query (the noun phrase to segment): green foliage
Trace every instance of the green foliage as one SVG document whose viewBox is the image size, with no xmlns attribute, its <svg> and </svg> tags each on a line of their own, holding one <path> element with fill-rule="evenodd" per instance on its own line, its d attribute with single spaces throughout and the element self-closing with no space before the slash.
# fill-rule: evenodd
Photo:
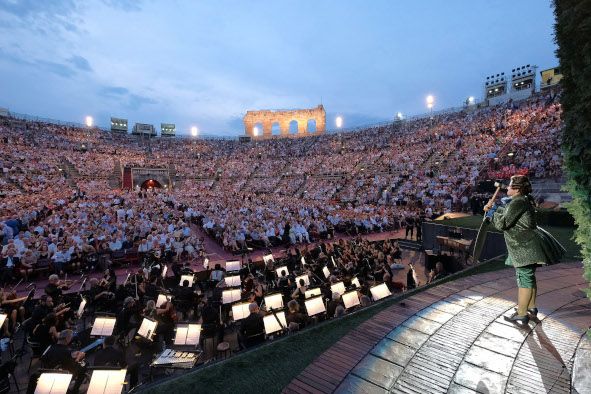
<svg viewBox="0 0 591 394">
<path fill-rule="evenodd" d="M 569 180 L 565 188 L 574 197 L 568 208 L 573 217 L 578 228 L 575 233 L 575 241 L 581 246 L 585 271 L 585 278 L 591 282 L 591 0 L 554 0 L 556 22 L 555 27 L 555 36 L 558 47 L 557 53 L 563 78 L 561 82 L 563 91 L 561 101 L 563 112 L 563 140 L 562 145 L 566 172 Z M 587 293 L 591 298 L 591 288 Z"/>
</svg>

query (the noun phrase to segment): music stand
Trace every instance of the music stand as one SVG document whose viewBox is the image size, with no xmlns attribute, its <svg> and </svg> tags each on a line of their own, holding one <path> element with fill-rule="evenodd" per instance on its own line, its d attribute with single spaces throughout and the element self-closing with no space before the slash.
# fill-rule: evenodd
<svg viewBox="0 0 591 394">
<path fill-rule="evenodd" d="M 309 298 L 315 296 L 321 295 L 322 293 L 320 288 L 316 288 L 312 289 L 306 290 L 305 294 L 305 298 Z"/>
<path fill-rule="evenodd" d="M 228 276 L 224 278 L 226 286 L 229 287 L 237 287 L 241 286 L 241 284 L 240 275 L 235 275 L 233 276 Z"/>
<path fill-rule="evenodd" d="M 282 266 L 280 267 L 275 269 L 278 279 L 282 277 L 282 271 L 286 271 L 285 272 L 286 277 L 290 274 L 287 266 Z"/>
<path fill-rule="evenodd" d="M 269 262 L 273 262 L 275 261 L 273 255 L 274 254 L 266 254 L 268 255 L 263 255 L 263 261 L 266 266 Z"/>
<path fill-rule="evenodd" d="M 87 390 L 87 394 L 117 394 L 121 392 L 125 383 L 125 377 L 128 369 L 97 369 L 93 370 L 89 385 Z"/>
<path fill-rule="evenodd" d="M 346 290 L 345 289 L 344 283 L 341 281 L 342 282 L 338 282 L 332 285 L 331 286 L 331 290 L 333 293 L 336 292 L 340 294 L 340 295 L 344 294 Z"/>
<path fill-rule="evenodd" d="M 301 275 L 295 278 L 295 281 L 298 289 L 299 288 L 302 286 L 299 284 L 299 280 L 302 279 L 304 280 L 305 284 L 305 286 L 309 286 L 310 282 L 309 277 L 306 273 L 305 275 Z"/>
<path fill-rule="evenodd" d="M 172 297 L 171 295 L 159 294 L 157 298 L 156 305 L 157 309 L 158 308 L 164 304 L 166 302 L 170 302 L 172 301 Z"/>
<path fill-rule="evenodd" d="M 317 296 L 319 297 L 316 297 L 305 300 L 306 311 L 307 311 L 308 316 L 313 316 L 321 313 L 325 313 L 326 311 L 322 296 Z"/>
<path fill-rule="evenodd" d="M 85 307 L 87 303 L 86 299 L 85 298 L 81 296 L 81 301 L 77 312 L 77 316 L 80 317 L 81 317 L 84 312 Z M 0 317 L 0 322 L 1 322 L 3 323 L 1 316 Z M 0 323 L 0 327 L 3 325 Z"/>
<path fill-rule="evenodd" d="M 99 316 L 95 318 L 90 335 L 91 336 L 111 336 L 115 327 L 116 319 L 115 317 L 105 316 Z"/>
<path fill-rule="evenodd" d="M 186 280 L 190 281 L 189 282 L 189 287 L 192 287 L 193 285 L 194 279 L 194 275 L 181 275 L 181 280 L 180 278 L 179 286 L 183 286 L 183 282 Z"/>
<path fill-rule="evenodd" d="M 6 320 L 7 318 L 7 314 L 2 313 L 1 315 L 0 313 L 0 327 L 2 327 L 2 326 Z"/>
<path fill-rule="evenodd" d="M 63 394 L 67 392 L 71 381 L 73 376 L 71 373 L 65 372 L 43 372 L 39 377 L 35 390 L 34 394 Z"/>
<path fill-rule="evenodd" d="M 348 309 L 352 307 L 356 306 L 360 304 L 360 302 L 358 294 L 356 290 L 345 293 L 343 295 L 342 293 L 342 298 L 345 308 Z"/>
<path fill-rule="evenodd" d="M 166 276 L 168 270 L 168 266 L 166 265 L 164 265 L 161 276 L 162 276 L 163 279 L 167 277 Z"/>
<path fill-rule="evenodd" d="M 137 332 L 138 335 L 150 341 L 152 341 L 152 337 L 154 334 L 156 330 L 158 324 L 157 321 L 152 320 L 148 318 L 144 318 Z"/>
<path fill-rule="evenodd" d="M 247 303 L 237 303 L 232 305 L 232 316 L 234 321 L 238 321 L 243 319 L 249 316 L 250 314 L 249 305 L 251 304 Z"/>
<path fill-rule="evenodd" d="M 284 305 L 283 304 L 283 296 L 281 293 L 278 293 L 267 296 L 265 296 L 264 299 L 265 304 L 268 309 L 282 309 Z"/>
<path fill-rule="evenodd" d="M 238 271 L 242 268 L 241 267 L 240 261 L 236 260 L 238 261 L 226 261 L 225 266 L 225 268 L 227 272 Z"/>
<path fill-rule="evenodd" d="M 352 284 L 356 286 L 357 289 L 361 288 L 361 286 L 358 278 L 356 277 L 354 277 L 351 281 Z"/>
<path fill-rule="evenodd" d="M 370 290 L 374 301 L 387 297 L 391 295 L 391 293 L 385 283 L 382 283 L 382 284 L 371 287 Z"/>
<path fill-rule="evenodd" d="M 323 273 L 325 277 L 325 278 L 329 278 L 331 274 L 330 275 L 330 271 L 327 266 L 323 267 Z"/>
<path fill-rule="evenodd" d="M 267 315 L 263 317 L 264 326 L 265 330 L 265 334 L 269 335 L 287 328 L 287 324 L 285 316 L 285 312 L 281 311 L 274 314 Z"/>
<path fill-rule="evenodd" d="M 192 345 L 196 346 L 199 344 L 201 329 L 201 324 L 188 323 L 190 324 L 178 324 L 176 328 L 175 338 L 174 341 L 174 345 Z"/>
<path fill-rule="evenodd" d="M 240 301 L 241 297 L 241 290 L 239 289 L 229 289 L 227 290 L 223 290 L 222 295 L 222 304 L 227 304 L 232 303 L 238 301 Z"/>
</svg>

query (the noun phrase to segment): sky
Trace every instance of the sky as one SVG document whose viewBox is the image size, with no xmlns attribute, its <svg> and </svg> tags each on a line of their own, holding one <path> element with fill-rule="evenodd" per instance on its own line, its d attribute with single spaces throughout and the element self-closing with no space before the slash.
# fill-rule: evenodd
<svg viewBox="0 0 591 394">
<path fill-rule="evenodd" d="M 536 64 L 540 70 L 558 65 L 553 36 L 553 15 L 550 0 L 370 0 L 211 0 L 207 1 L 187 0 L 0 0 L 0 106 L 15 112 L 59 120 L 83 123 L 86 116 L 92 116 L 98 125 L 108 127 L 111 116 L 128 118 L 130 127 L 135 123 L 175 123 L 179 134 L 189 134 L 192 126 L 197 126 L 200 133 L 211 135 L 244 135 L 242 119 L 247 110 L 270 109 L 312 108 L 322 103 L 327 111 L 327 128 L 333 129 L 336 115 L 342 116 L 345 128 L 392 120 L 399 111 L 407 116 L 426 112 L 425 97 L 430 94 L 435 97 L 434 111 L 459 106 L 469 96 L 482 99 L 485 76 L 528 64 Z"/>
</svg>

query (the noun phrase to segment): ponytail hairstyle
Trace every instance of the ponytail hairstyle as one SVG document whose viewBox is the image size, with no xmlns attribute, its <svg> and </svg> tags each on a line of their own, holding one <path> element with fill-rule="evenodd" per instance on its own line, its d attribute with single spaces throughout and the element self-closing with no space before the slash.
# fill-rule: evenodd
<svg viewBox="0 0 591 394">
<path fill-rule="evenodd" d="M 533 191 L 532 186 L 530 182 L 528 177 L 524 175 L 513 175 L 510 180 L 510 184 L 514 189 L 518 189 L 521 195 L 527 198 L 530 203 L 535 207 L 536 205 L 534 198 L 531 194 Z"/>
</svg>

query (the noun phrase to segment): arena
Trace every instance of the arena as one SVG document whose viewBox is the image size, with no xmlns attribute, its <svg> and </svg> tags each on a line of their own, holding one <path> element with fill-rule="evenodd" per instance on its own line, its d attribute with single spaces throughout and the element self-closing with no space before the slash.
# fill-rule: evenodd
<svg viewBox="0 0 591 394">
<path fill-rule="evenodd" d="M 39 119 L 6 110 L 0 112 L 0 199 L 1 289 L 0 390 L 4 392 L 57 393 L 182 392 L 469 392 L 589 392 L 589 342 L 585 335 L 591 320 L 591 305 L 585 295 L 581 249 L 572 239 L 579 222 L 565 209 L 574 198 L 562 188 L 569 175 L 565 172 L 563 95 L 569 93 L 557 66 L 544 71 L 538 84 L 535 65 L 513 68 L 510 82 L 502 72 L 482 80 L 483 99 L 468 98 L 460 107 L 432 111 L 436 97 L 426 97 L 428 113 L 343 129 L 340 115 L 334 129 L 323 104 L 310 109 L 266 110 L 243 109 L 244 132 L 230 137 L 203 137 L 194 126 L 189 135 L 175 135 L 175 124 L 162 124 L 160 136 L 152 125 L 137 123 L 128 135 L 128 119 L 111 117 L 110 127 L 95 126 L 90 116 L 84 125 Z M 514 225 L 542 235 L 547 262 L 538 271 L 539 291 L 523 283 L 515 255 L 526 241 L 510 242 Z M 533 207 L 509 223 L 502 215 L 524 194 Z M 504 263 L 517 267 L 517 282 Z M 533 224 L 520 224 L 530 211 Z"/>
</svg>

